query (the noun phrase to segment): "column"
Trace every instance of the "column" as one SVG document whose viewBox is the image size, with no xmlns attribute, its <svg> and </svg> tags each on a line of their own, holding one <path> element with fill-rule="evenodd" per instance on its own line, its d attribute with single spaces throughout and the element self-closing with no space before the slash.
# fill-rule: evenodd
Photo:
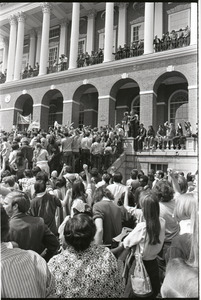
<svg viewBox="0 0 201 300">
<path fill-rule="evenodd" d="M 112 56 L 113 48 L 113 28 L 114 10 L 114 3 L 112 2 L 106 2 L 106 10 L 105 29 L 105 34 L 104 53 L 104 59 L 103 63 L 108 62 L 113 60 L 113 54 Z"/>
<path fill-rule="evenodd" d="M 61 22 L 60 33 L 60 37 L 59 52 L 59 56 L 60 58 L 61 54 L 65 54 L 66 56 L 67 52 L 67 27 L 69 23 L 69 21 L 68 20 L 64 20 Z"/>
<path fill-rule="evenodd" d="M 38 121 L 40 124 L 40 128 L 46 130 L 48 129 L 48 124 L 49 110 L 49 106 L 47 105 L 41 104 L 43 103 L 39 103 L 37 104 L 33 104 L 33 121 Z"/>
<path fill-rule="evenodd" d="M 39 66 L 39 75 L 43 75 L 47 74 L 47 69 L 49 57 L 49 36 L 50 20 L 51 4 L 47 2 L 45 2 L 40 6 L 42 6 L 43 16 L 42 32 L 41 47 L 40 59 Z"/>
<path fill-rule="evenodd" d="M 73 122 L 75 124 L 73 124 L 75 128 L 78 127 L 79 123 L 79 119 L 80 103 L 75 101 L 71 99 L 72 100 L 64 100 L 63 103 L 63 121 L 62 125 L 69 125 Z"/>
<path fill-rule="evenodd" d="M 25 19 L 25 15 L 23 12 L 19 12 L 18 15 L 18 24 L 17 41 L 16 52 L 15 63 L 14 76 L 14 80 L 19 80 L 21 76 L 22 68 L 22 58 L 23 54 L 24 36 L 24 31 Z"/>
<path fill-rule="evenodd" d="M 8 57 L 8 38 L 5 38 L 4 36 L 3 41 L 4 46 L 3 51 L 3 57 L 2 72 L 3 72 L 7 69 Z"/>
<path fill-rule="evenodd" d="M 87 25 L 87 35 L 86 52 L 88 52 L 90 56 L 91 55 L 91 51 L 94 51 L 94 47 L 95 33 L 95 23 L 96 11 L 94 10 L 92 10 L 88 13 L 87 18 L 88 16 Z"/>
<path fill-rule="evenodd" d="M 154 3 L 145 2 L 145 12 L 144 35 L 144 54 L 154 53 L 153 52 L 153 48 L 154 30 Z"/>
<path fill-rule="evenodd" d="M 195 133 L 196 126 L 196 122 L 198 122 L 198 106 L 197 102 L 198 96 L 198 90 L 197 85 L 193 85 L 195 86 L 189 86 L 188 89 L 188 120 L 191 124 L 192 128 L 192 132 Z"/>
<path fill-rule="evenodd" d="M 115 124 L 115 111 L 116 99 L 112 97 L 109 95 L 105 96 L 99 96 L 98 109 L 98 127 L 103 126 L 110 124 L 113 128 Z"/>
<path fill-rule="evenodd" d="M 127 22 L 127 11 L 128 3 L 119 2 L 118 4 L 119 10 L 118 28 L 118 41 L 117 46 L 118 48 L 121 44 L 122 48 L 126 42 Z"/>
<path fill-rule="evenodd" d="M 191 6 L 191 21 L 190 30 L 191 28 L 190 44 L 193 45 L 195 44 L 196 46 L 198 37 L 197 34 L 197 25 L 198 27 L 197 18 L 197 3 L 193 3 L 192 1 Z"/>
<path fill-rule="evenodd" d="M 16 40 L 17 38 L 17 23 L 16 16 L 12 15 L 11 15 L 9 19 L 10 23 L 10 32 L 9 43 L 8 58 L 7 73 L 6 82 L 12 81 L 14 73 L 15 61 Z"/>
<path fill-rule="evenodd" d="M 37 34 L 37 41 L 36 56 L 36 61 L 35 59 L 36 63 L 38 63 L 40 62 L 40 57 L 41 43 L 41 29 L 39 28 L 36 30 Z"/>
<path fill-rule="evenodd" d="M 154 25 L 154 36 L 157 35 L 160 39 L 162 38 L 163 30 L 163 3 L 161 2 L 155 2 L 155 8 Z"/>
<path fill-rule="evenodd" d="M 79 35 L 79 27 L 80 9 L 80 3 L 73 2 L 72 15 L 71 34 L 70 50 L 69 69 L 72 69 L 77 68 L 78 47 Z"/>
<path fill-rule="evenodd" d="M 31 30 L 30 33 L 30 40 L 29 55 L 29 66 L 30 64 L 32 68 L 33 67 L 35 66 L 35 55 L 36 43 L 36 39 L 35 30 Z"/>
<path fill-rule="evenodd" d="M 156 101 L 157 96 L 156 93 L 152 90 L 148 91 L 141 91 L 140 94 L 140 123 L 143 123 L 145 128 L 147 129 L 149 125 L 152 125 L 155 131 L 157 129 L 156 126 L 156 112 L 157 114 Z M 150 113 L 147 113 L 148 112 Z"/>
</svg>

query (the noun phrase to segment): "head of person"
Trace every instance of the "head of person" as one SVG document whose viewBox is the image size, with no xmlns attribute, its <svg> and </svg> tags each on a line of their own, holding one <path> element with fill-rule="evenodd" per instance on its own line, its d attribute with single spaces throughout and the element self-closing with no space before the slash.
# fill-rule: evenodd
<svg viewBox="0 0 201 300">
<path fill-rule="evenodd" d="M 174 216 L 177 220 L 178 221 L 189 219 L 191 219 L 192 214 L 196 208 L 197 206 L 197 197 L 192 193 L 187 193 L 183 194 L 180 194 L 178 197 L 177 195 L 174 212 Z"/>
<path fill-rule="evenodd" d="M 160 179 L 164 178 L 164 172 L 161 170 L 157 170 L 155 174 L 155 178 Z"/>
<path fill-rule="evenodd" d="M 2 179 L 2 183 L 3 183 L 5 187 L 11 188 L 14 187 L 15 183 L 15 179 L 14 176 L 10 175 L 12 176 L 7 176 Z"/>
<path fill-rule="evenodd" d="M 131 179 L 136 180 L 138 177 L 138 170 L 137 169 L 133 169 L 130 174 Z"/>
<path fill-rule="evenodd" d="M 86 198 L 85 189 L 83 182 L 80 180 L 76 180 L 73 182 L 72 189 L 72 199 L 74 200 L 78 198 L 84 200 L 82 201 L 86 202 Z"/>
<path fill-rule="evenodd" d="M 139 178 L 139 182 L 141 187 L 145 187 L 148 183 L 148 176 L 144 175 L 143 175 Z"/>
<path fill-rule="evenodd" d="M 85 250 L 89 248 L 90 245 L 94 238 L 96 231 L 96 227 L 94 222 L 92 218 L 88 215 L 83 213 L 78 213 L 80 214 L 76 214 L 71 218 L 67 221 L 64 230 L 64 238 L 66 243 L 71 246 L 76 250 L 74 251 L 80 252 Z"/>
<path fill-rule="evenodd" d="M 128 205 L 132 207 L 134 207 L 136 205 L 135 198 L 132 192 L 130 191 L 128 191 Z M 117 206 L 123 206 L 124 202 L 125 192 L 121 195 L 120 199 L 119 199 L 117 204 L 119 205 Z"/>
<path fill-rule="evenodd" d="M 46 191 L 46 182 L 45 182 L 41 180 L 36 180 L 36 181 L 34 185 L 35 193 L 37 194 L 42 193 Z"/>
<path fill-rule="evenodd" d="M 189 174 L 188 172 L 186 176 L 187 182 L 193 182 L 194 178 L 194 176 L 190 171 Z"/>
<path fill-rule="evenodd" d="M 36 181 L 45 181 L 43 182 L 47 183 L 49 179 L 48 180 L 48 175 L 45 171 L 41 171 L 37 173 L 36 176 Z"/>
<path fill-rule="evenodd" d="M 145 175 L 143 171 L 144 170 L 139 170 L 138 173 L 138 178 L 139 180 L 141 176 L 144 175 Z"/>
<path fill-rule="evenodd" d="M 178 183 L 180 187 L 180 189 L 182 194 L 186 193 L 188 188 L 188 184 L 186 179 L 183 175 L 179 175 L 177 181 L 178 179 Z"/>
<path fill-rule="evenodd" d="M 36 148 L 39 152 L 42 148 L 42 147 L 41 143 L 37 142 L 35 148 L 36 146 Z"/>
<path fill-rule="evenodd" d="M 98 188 L 94 191 L 94 193 L 93 197 L 94 203 L 100 202 L 104 197 L 111 200 L 114 200 L 114 198 L 113 194 L 110 192 L 111 191 L 104 186 L 102 186 Z"/>
<path fill-rule="evenodd" d="M 117 183 L 121 183 L 121 182 L 123 178 L 123 177 L 121 173 L 122 172 L 115 172 L 113 176 L 113 181 Z"/>
<path fill-rule="evenodd" d="M 25 169 L 24 174 L 25 177 L 30 178 L 33 176 L 32 171 L 31 169 Z"/>
<path fill-rule="evenodd" d="M 0 202 L 1 212 L 1 242 L 6 242 L 9 234 L 9 217 L 4 208 L 2 204 Z"/>
<path fill-rule="evenodd" d="M 157 181 L 152 190 L 157 196 L 159 201 L 164 202 L 168 202 L 172 200 L 173 199 L 173 195 L 174 193 L 173 189 L 171 185 L 168 181 Z"/>
<path fill-rule="evenodd" d="M 17 143 L 13 143 L 11 146 L 12 150 L 18 150 L 19 148 L 19 144 Z"/>
<path fill-rule="evenodd" d="M 58 172 L 55 170 L 51 172 L 51 177 L 52 179 L 56 179 L 58 176 Z"/>
<path fill-rule="evenodd" d="M 159 243 L 160 243 L 159 237 L 161 226 L 160 227 L 159 214 L 160 210 L 158 200 L 156 195 L 151 191 L 147 193 L 140 197 L 140 206 L 143 212 L 143 215 L 146 222 L 146 228 L 149 238 L 149 244 L 151 245 L 155 245 Z"/>
<path fill-rule="evenodd" d="M 40 173 L 41 169 L 41 168 L 37 166 L 32 169 L 33 176 L 36 176 L 39 171 Z"/>
<path fill-rule="evenodd" d="M 58 187 L 58 189 L 63 187 L 66 186 L 66 180 L 63 176 L 62 178 L 58 178 L 57 177 L 56 182 L 55 185 L 57 189 Z"/>
<path fill-rule="evenodd" d="M 107 173 L 104 173 L 102 177 L 102 178 L 105 182 L 105 183 L 109 185 L 110 179 L 111 179 L 111 175 Z"/>
<path fill-rule="evenodd" d="M 5 197 L 4 202 L 4 208 L 9 217 L 10 217 L 16 213 L 20 212 L 21 213 L 25 213 L 29 210 L 30 206 L 30 200 L 27 194 L 23 192 L 19 191 L 14 191 L 12 192 L 11 192 Z"/>
<path fill-rule="evenodd" d="M 72 166 L 68 165 L 65 165 L 64 168 L 64 173 L 72 173 L 73 169 L 72 171 Z"/>
</svg>

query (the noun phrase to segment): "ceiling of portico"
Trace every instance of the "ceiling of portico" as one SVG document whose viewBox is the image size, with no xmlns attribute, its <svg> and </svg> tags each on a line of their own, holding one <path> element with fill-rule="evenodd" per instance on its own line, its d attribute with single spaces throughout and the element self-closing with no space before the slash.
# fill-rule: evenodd
<svg viewBox="0 0 201 300">
<path fill-rule="evenodd" d="M 44 2 L 28 2 L 24 3 L 20 2 L 16 3 L 4 3 L 0 2 L 0 35 L 3 37 L 9 37 L 10 27 L 9 21 L 8 19 L 10 15 L 15 14 L 22 11 L 26 14 L 25 31 L 25 35 L 28 34 L 29 30 L 38 28 L 42 26 L 43 15 L 41 6 L 40 5 Z M 62 20 L 66 19 L 70 21 L 72 20 L 72 2 L 49 2 L 52 6 L 50 22 L 50 27 L 55 26 L 59 24 Z M 86 17 L 90 10 L 94 9 L 96 12 L 101 11 L 105 9 L 105 2 L 80 2 L 80 17 Z"/>
</svg>

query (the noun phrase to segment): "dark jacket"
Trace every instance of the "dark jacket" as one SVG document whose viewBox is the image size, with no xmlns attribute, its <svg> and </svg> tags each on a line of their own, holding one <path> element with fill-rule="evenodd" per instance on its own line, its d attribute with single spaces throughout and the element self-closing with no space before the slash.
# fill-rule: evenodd
<svg viewBox="0 0 201 300">
<path fill-rule="evenodd" d="M 40 254 L 42 253 L 45 248 L 47 248 L 47 252 L 44 258 L 48 261 L 53 255 L 55 255 L 57 250 L 59 246 L 59 243 L 56 237 L 45 224 L 43 219 L 39 217 L 34 217 L 23 213 L 19 213 L 11 217 L 10 221 L 9 240 L 14 241 L 18 244 L 21 249 L 28 250 L 32 250 Z"/>
</svg>

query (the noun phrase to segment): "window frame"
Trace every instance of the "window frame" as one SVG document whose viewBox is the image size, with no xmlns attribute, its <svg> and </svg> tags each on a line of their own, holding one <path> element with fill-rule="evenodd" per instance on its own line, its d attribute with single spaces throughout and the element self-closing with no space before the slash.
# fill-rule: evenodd
<svg viewBox="0 0 201 300">
<path fill-rule="evenodd" d="M 144 22 L 138 22 L 140 23 L 132 24 L 131 27 L 131 43 L 139 41 L 140 39 L 144 40 Z M 135 27 L 139 27 L 143 25 L 143 35 L 141 38 L 138 32 L 139 38 L 139 39 L 134 41 L 133 38 L 133 32 Z"/>
</svg>

